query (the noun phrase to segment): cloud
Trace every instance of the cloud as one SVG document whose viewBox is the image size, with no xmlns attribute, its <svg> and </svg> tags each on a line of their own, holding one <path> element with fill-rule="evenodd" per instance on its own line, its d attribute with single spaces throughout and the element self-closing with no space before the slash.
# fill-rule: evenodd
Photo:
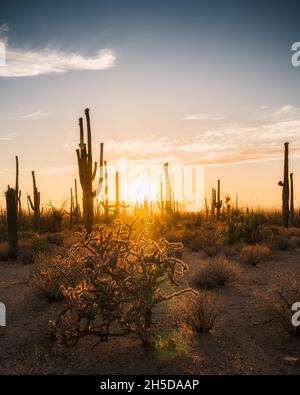
<svg viewBox="0 0 300 395">
<path fill-rule="evenodd" d="M 94 57 L 86 57 L 78 53 L 69 53 L 48 49 L 37 51 L 32 50 L 14 49 L 7 48 L 6 55 L 6 66 L 0 68 L 0 77 L 26 77 L 47 74 L 62 73 L 74 70 L 103 70 L 115 66 L 116 57 L 113 51 L 109 49 L 102 49 L 98 50 Z"/>
<path fill-rule="evenodd" d="M 28 113 L 27 113 L 20 115 L 20 118 L 25 119 L 33 119 L 47 116 L 49 113 L 43 110 L 36 110 L 36 111 Z"/>
<path fill-rule="evenodd" d="M 9 30 L 9 25 L 6 23 L 4 23 L 0 25 L 0 36 L 5 35 Z"/>
<path fill-rule="evenodd" d="M 190 114 L 184 117 L 183 119 L 186 120 L 197 120 L 208 121 L 223 120 L 224 118 L 224 116 L 220 114 L 206 113 L 199 113 L 195 114 Z"/>
<path fill-rule="evenodd" d="M 290 120 L 296 118 L 300 118 L 300 109 L 292 105 L 283 105 L 283 106 L 277 109 L 273 110 L 267 110 L 267 108 L 266 107 L 262 108 L 263 112 L 262 113 L 262 118 L 268 119 L 270 120 L 279 121 Z"/>
</svg>

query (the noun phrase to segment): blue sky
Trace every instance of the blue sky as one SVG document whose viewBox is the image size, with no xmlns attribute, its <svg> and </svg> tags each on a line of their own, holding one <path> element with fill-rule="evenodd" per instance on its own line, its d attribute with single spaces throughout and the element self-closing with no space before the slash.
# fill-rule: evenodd
<svg viewBox="0 0 300 395">
<path fill-rule="evenodd" d="M 91 108 L 95 143 L 105 141 L 107 159 L 113 161 L 121 157 L 127 157 L 133 160 L 146 159 L 158 162 L 168 160 L 172 163 L 194 163 L 207 165 L 208 189 L 215 173 L 211 166 L 216 164 L 220 175 L 228 178 L 229 192 L 233 194 L 243 183 L 244 201 L 250 196 L 257 203 L 267 204 L 263 191 L 272 191 L 272 206 L 280 202 L 280 190 L 275 186 L 281 170 L 282 145 L 286 139 L 290 140 L 295 166 L 299 167 L 300 133 L 300 110 L 299 89 L 300 69 L 291 66 L 291 44 L 300 40 L 298 17 L 300 6 L 292 2 L 184 1 L 122 1 L 13 1 L 1 1 L 0 16 L 0 33 L 7 46 L 7 66 L 0 69 L 0 147 L 0 183 L 6 185 L 12 175 L 15 153 L 20 156 L 25 189 L 30 188 L 30 169 L 35 169 L 40 176 L 45 196 L 59 196 L 55 188 L 59 184 L 61 193 L 67 178 L 73 179 L 76 163 L 74 153 L 78 137 L 77 120 L 87 106 Z M 244 185 L 245 165 L 233 184 L 227 169 L 245 160 L 249 183 Z M 261 183 L 257 180 L 256 165 L 250 163 L 261 161 Z M 64 174 L 65 178 L 58 182 L 55 174 Z"/>
</svg>

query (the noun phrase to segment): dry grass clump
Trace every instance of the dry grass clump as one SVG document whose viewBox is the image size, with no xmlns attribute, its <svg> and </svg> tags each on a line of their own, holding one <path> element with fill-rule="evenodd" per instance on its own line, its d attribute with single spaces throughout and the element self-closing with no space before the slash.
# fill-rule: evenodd
<svg viewBox="0 0 300 395">
<path fill-rule="evenodd" d="M 269 256 L 271 252 L 269 248 L 265 245 L 245 245 L 241 250 L 241 257 L 242 261 L 250 265 L 255 266 L 259 263 L 267 259 Z"/>
<path fill-rule="evenodd" d="M 62 287 L 74 286 L 77 285 L 81 278 L 82 274 L 82 267 L 71 259 L 51 256 L 47 254 L 39 253 L 34 257 L 36 268 L 32 276 L 32 285 L 36 288 L 50 301 L 57 301 L 63 298 Z"/>
<path fill-rule="evenodd" d="M 277 249 L 282 251 L 293 250 L 297 247 L 297 244 L 294 239 L 290 238 L 286 235 L 282 234 L 283 235 L 276 235 L 273 239 L 273 246 Z"/>
<path fill-rule="evenodd" d="M 238 269 L 229 259 L 222 255 L 219 255 L 203 266 L 199 273 L 197 278 L 195 282 L 195 286 L 199 289 L 212 289 L 220 286 L 224 286 L 229 283 L 233 282 L 237 279 L 238 275 Z"/>
<path fill-rule="evenodd" d="M 266 293 L 259 295 L 265 311 L 265 315 L 269 318 L 270 321 L 274 321 L 280 324 L 286 332 L 292 335 L 300 336 L 300 326 L 295 327 L 292 323 L 292 317 L 294 313 L 292 310 L 292 305 L 296 302 L 300 302 L 300 281 L 291 273 L 283 277 L 278 275 L 273 281 L 272 286 L 268 289 Z"/>
<path fill-rule="evenodd" d="M 8 261 L 10 257 L 10 253 L 8 243 L 5 241 L 0 243 L 0 261 Z"/>
<path fill-rule="evenodd" d="M 188 321 L 192 329 L 199 333 L 203 333 L 208 332 L 214 328 L 216 321 L 219 309 L 219 303 L 215 295 L 210 294 L 206 291 L 202 291 L 195 299 L 191 307 L 190 312 L 188 316 Z"/>
</svg>

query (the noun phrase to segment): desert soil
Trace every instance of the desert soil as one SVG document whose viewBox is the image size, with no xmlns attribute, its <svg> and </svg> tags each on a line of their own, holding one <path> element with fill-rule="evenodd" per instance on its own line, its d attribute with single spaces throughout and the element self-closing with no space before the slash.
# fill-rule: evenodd
<svg viewBox="0 0 300 395">
<path fill-rule="evenodd" d="M 47 322 L 55 317 L 62 308 L 62 303 L 50 303 L 30 286 L 30 278 L 35 266 L 9 262 L 0 263 L 0 301 L 6 304 L 7 312 L 7 327 L 0 327 L 0 374 L 7 374 L 300 374 L 300 364 L 286 364 L 284 357 L 300 357 L 300 340 L 285 333 L 283 329 L 275 322 L 267 322 L 263 308 L 257 297 L 257 291 L 264 292 L 269 286 L 273 273 L 284 275 L 290 271 L 300 275 L 300 249 L 289 252 L 278 252 L 269 260 L 254 267 L 239 262 L 240 277 L 235 284 L 211 291 L 223 302 L 215 327 L 211 332 L 204 334 L 193 333 L 184 322 L 184 314 L 191 302 L 192 295 L 187 294 L 159 308 L 156 317 L 161 327 L 162 339 L 176 339 L 174 349 L 169 346 L 155 352 L 141 347 L 139 339 L 132 337 L 113 338 L 107 343 L 103 343 L 92 349 L 97 339 L 84 339 L 75 347 L 69 348 L 58 344 L 51 338 Z M 186 280 L 191 282 L 208 258 L 200 253 L 184 250 L 183 260 L 189 264 L 190 268 Z"/>
</svg>

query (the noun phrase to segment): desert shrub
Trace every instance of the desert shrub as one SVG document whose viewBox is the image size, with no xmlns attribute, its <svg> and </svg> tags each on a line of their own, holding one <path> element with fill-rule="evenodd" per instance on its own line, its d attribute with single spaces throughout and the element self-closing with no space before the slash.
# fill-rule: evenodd
<svg viewBox="0 0 300 395">
<path fill-rule="evenodd" d="M 287 235 L 283 234 L 281 235 L 276 235 L 273 239 L 272 243 L 273 247 L 277 249 L 282 251 L 293 250 L 297 247 L 297 243 L 292 238 L 290 239 Z"/>
<path fill-rule="evenodd" d="M 197 230 L 193 229 L 186 229 L 185 234 L 183 240 L 183 244 L 189 248 L 193 251 L 204 251 L 209 257 L 213 257 L 221 253 L 223 248 L 223 244 L 220 235 L 219 228 L 215 225 L 211 224 L 198 229 Z"/>
<path fill-rule="evenodd" d="M 270 254 L 270 250 L 267 246 L 263 245 L 247 245 L 241 248 L 241 257 L 242 261 L 253 266 L 255 266 L 259 263 L 267 259 Z"/>
<path fill-rule="evenodd" d="M 265 222 L 264 217 L 258 214 L 236 215 L 232 214 L 226 218 L 225 224 L 222 233 L 225 243 L 230 244 L 239 243 L 256 244 L 266 240 L 271 236 L 270 230 L 265 226 Z"/>
<path fill-rule="evenodd" d="M 300 247 L 300 237 L 298 236 L 291 236 L 291 242 L 294 244 L 295 248 Z"/>
<path fill-rule="evenodd" d="M 263 304 L 265 314 L 271 322 L 272 321 L 279 323 L 288 334 L 299 336 L 300 334 L 300 326 L 296 327 L 292 324 L 292 317 L 293 313 L 291 309 L 293 304 L 300 301 L 300 281 L 296 279 L 294 275 L 291 273 L 284 276 L 277 276 L 268 290 L 262 295 L 259 296 Z"/>
<path fill-rule="evenodd" d="M 50 244 L 44 236 L 36 235 L 34 235 L 31 240 L 31 248 L 34 255 L 39 253 L 46 254 L 50 254 L 52 251 L 54 246 L 51 242 Z"/>
<path fill-rule="evenodd" d="M 34 287 L 50 301 L 56 301 L 63 298 L 63 287 L 74 286 L 80 281 L 82 273 L 82 268 L 79 263 L 70 258 L 71 256 L 67 258 L 55 257 L 40 253 L 35 256 L 34 260 L 36 267 L 31 280 Z"/>
<path fill-rule="evenodd" d="M 8 243 L 5 241 L 0 243 L 0 261 L 8 261 L 10 258 L 10 252 Z"/>
<path fill-rule="evenodd" d="M 25 265 L 28 264 L 33 264 L 34 262 L 34 254 L 32 249 L 32 245 L 30 241 L 31 240 L 22 240 L 19 242 L 18 251 L 18 261 Z"/>
<path fill-rule="evenodd" d="M 192 303 L 190 312 L 188 317 L 190 325 L 197 333 L 201 333 L 208 332 L 213 329 L 217 318 L 218 312 L 218 305 L 217 298 L 213 295 L 212 295 L 205 291 L 201 291 L 198 296 Z"/>
<path fill-rule="evenodd" d="M 229 259 L 222 255 L 221 255 L 214 258 L 209 262 L 206 263 L 199 272 L 197 278 L 194 283 L 197 289 L 210 289 L 227 284 L 237 279 L 238 273 L 237 267 L 232 263 Z"/>
<path fill-rule="evenodd" d="M 48 233 L 50 234 L 46 234 L 46 241 L 51 244 L 53 244 L 57 246 L 62 246 L 64 242 L 64 240 L 62 235 L 58 233 L 54 234 Z"/>
<path fill-rule="evenodd" d="M 68 306 L 58 317 L 55 321 L 50 322 L 60 341 L 68 345 L 74 345 L 84 336 L 93 335 L 98 337 L 98 342 L 107 341 L 110 336 L 123 336 L 134 332 L 142 341 L 143 345 L 153 344 L 153 309 L 162 302 L 167 301 L 186 292 L 196 292 L 190 288 L 181 289 L 167 294 L 166 290 L 179 285 L 178 280 L 189 267 L 180 260 L 172 256 L 172 252 L 182 247 L 181 243 L 171 243 L 162 238 L 157 242 L 147 238 L 144 231 L 135 220 L 131 225 L 123 221 L 118 223 L 118 227 L 97 226 L 91 234 L 84 232 L 79 234 L 80 242 L 72 247 L 67 258 L 71 262 L 85 268 L 83 272 L 82 280 L 74 287 L 63 286 L 63 290 Z"/>
</svg>

